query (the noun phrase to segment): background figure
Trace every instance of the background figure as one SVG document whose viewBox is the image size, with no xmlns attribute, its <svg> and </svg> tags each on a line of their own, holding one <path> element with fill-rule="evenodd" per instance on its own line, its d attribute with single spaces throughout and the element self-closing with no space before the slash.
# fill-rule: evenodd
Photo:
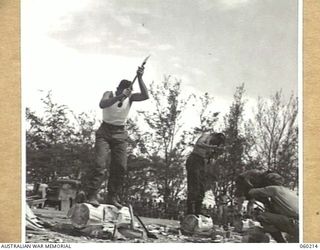
<svg viewBox="0 0 320 250">
<path fill-rule="evenodd" d="M 204 197 L 205 192 L 206 172 L 205 168 L 206 164 L 212 157 L 216 159 L 222 152 L 221 149 L 225 142 L 225 136 L 221 133 L 213 133 L 211 134 L 203 133 L 197 141 L 194 147 L 193 151 L 188 158 L 186 162 L 187 176 L 187 214 L 195 214 L 197 215 L 201 213 L 202 202 Z"/>
<path fill-rule="evenodd" d="M 271 185 L 283 185 L 284 181 L 283 177 L 278 174 L 271 171 L 265 171 L 254 169 L 243 172 L 243 173 L 238 176 L 236 180 L 235 191 L 235 196 L 238 202 L 238 208 L 241 208 L 244 200 L 249 200 L 249 206 L 254 204 L 254 200 L 249 195 L 249 191 L 253 188 L 259 188 Z M 265 206 L 268 206 L 268 199 L 264 197 L 259 197 L 255 200 L 261 201 Z"/>
<path fill-rule="evenodd" d="M 109 153 L 111 157 L 110 162 L 110 170 L 108 182 L 108 194 L 107 203 L 114 205 L 119 208 L 123 207 L 119 202 L 119 197 L 123 184 L 125 173 L 127 169 L 127 142 L 128 134 L 125 127 L 126 120 L 133 101 L 142 101 L 149 98 L 147 90 L 142 78 L 144 67 L 139 67 L 137 73 L 138 80 L 140 89 L 140 93 L 131 94 L 132 88 L 130 88 L 131 82 L 127 80 L 122 80 L 119 85 L 114 95 L 110 90 L 104 93 L 99 105 L 103 112 L 103 121 L 96 133 L 96 140 L 95 144 L 96 156 L 96 161 L 92 168 L 86 175 L 86 182 L 87 202 L 95 206 L 99 205 L 97 198 L 97 194 L 104 179 Z M 123 101 L 121 107 L 117 106 L 122 99 Z"/>
<path fill-rule="evenodd" d="M 252 169 L 244 172 L 237 177 L 236 182 L 236 189 L 235 193 L 236 197 L 239 197 L 244 196 L 248 199 L 249 198 L 248 193 L 250 189 L 256 187 L 254 188 L 264 187 L 268 185 L 276 184 L 279 185 L 283 185 L 284 181 L 283 177 L 276 173 L 272 171 L 265 171 L 254 169 Z"/>
</svg>

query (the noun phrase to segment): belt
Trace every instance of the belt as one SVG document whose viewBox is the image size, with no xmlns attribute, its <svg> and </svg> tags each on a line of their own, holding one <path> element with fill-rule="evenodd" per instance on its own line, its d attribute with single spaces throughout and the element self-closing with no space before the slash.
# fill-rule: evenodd
<svg viewBox="0 0 320 250">
<path fill-rule="evenodd" d="M 112 125 L 114 124 L 107 123 L 103 121 L 103 126 L 105 126 L 112 129 L 123 129 L 126 127 L 123 125 Z"/>
</svg>

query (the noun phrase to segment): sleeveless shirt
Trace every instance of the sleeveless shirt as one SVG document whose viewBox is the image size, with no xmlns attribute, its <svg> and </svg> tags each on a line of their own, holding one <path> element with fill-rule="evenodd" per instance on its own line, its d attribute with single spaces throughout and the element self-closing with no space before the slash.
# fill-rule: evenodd
<svg viewBox="0 0 320 250">
<path fill-rule="evenodd" d="M 122 106 L 120 107 L 118 107 L 119 102 L 115 102 L 114 104 L 109 107 L 107 107 L 102 110 L 103 114 L 103 121 L 109 124 L 120 126 L 126 125 L 125 124 L 130 108 L 131 107 L 129 98 L 126 98 L 123 102 Z M 111 92 L 110 91 L 109 98 L 111 94 Z"/>
<path fill-rule="evenodd" d="M 192 153 L 197 155 L 203 158 L 206 158 L 208 154 L 209 151 L 210 153 L 210 149 L 207 148 L 202 146 L 202 144 L 209 145 L 210 141 L 212 136 L 208 133 L 203 133 L 205 134 L 202 134 L 195 144 L 194 147 L 193 151 Z"/>
</svg>

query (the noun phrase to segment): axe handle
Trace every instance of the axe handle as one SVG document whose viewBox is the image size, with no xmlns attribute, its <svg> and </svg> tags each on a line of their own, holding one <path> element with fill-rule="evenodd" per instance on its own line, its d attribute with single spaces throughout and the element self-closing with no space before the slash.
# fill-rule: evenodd
<svg viewBox="0 0 320 250">
<path fill-rule="evenodd" d="M 135 229 L 134 221 L 134 217 L 132 205 L 131 207 L 130 203 L 129 205 L 128 208 L 129 206 L 129 211 L 131 218 L 131 229 Z"/>
<path fill-rule="evenodd" d="M 123 103 L 123 101 L 128 97 L 125 96 L 119 100 L 118 106 L 119 108 L 122 107 Z M 133 84 L 137 78 L 137 74 L 128 88 L 132 89 L 133 85 Z"/>
<path fill-rule="evenodd" d="M 136 80 L 138 76 L 138 74 L 136 74 L 131 84 L 128 88 L 132 89 L 133 85 Z M 119 107 L 121 107 L 123 103 L 123 101 L 128 97 L 124 97 L 119 101 L 118 106 Z M 142 63 L 141 67 L 144 67 L 145 63 L 146 65 L 146 60 Z"/>
<path fill-rule="evenodd" d="M 147 237 L 155 239 L 158 239 L 158 237 L 154 234 L 150 232 L 149 231 L 146 227 L 142 221 L 139 216 L 136 215 L 136 219 L 137 218 L 139 222 L 142 226 L 146 232 L 147 233 Z"/>
</svg>

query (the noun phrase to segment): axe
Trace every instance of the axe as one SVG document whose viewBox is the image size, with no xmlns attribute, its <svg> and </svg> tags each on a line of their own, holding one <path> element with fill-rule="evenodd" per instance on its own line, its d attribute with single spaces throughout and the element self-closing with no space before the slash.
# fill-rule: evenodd
<svg viewBox="0 0 320 250">
<path fill-rule="evenodd" d="M 136 75 L 131 83 L 128 88 L 132 89 L 132 87 L 137 78 L 138 75 L 136 73 Z M 124 97 L 119 101 L 118 105 L 119 109 L 121 106 L 122 108 L 123 102 L 127 97 Z M 150 55 L 146 57 L 143 62 L 141 66 L 141 67 L 145 67 L 144 66 L 149 58 L 150 56 Z"/>
<path fill-rule="evenodd" d="M 158 237 L 154 234 L 149 231 L 138 215 L 135 215 L 135 216 L 138 220 L 141 225 L 144 229 L 146 231 L 148 239 L 149 238 L 158 239 Z"/>
<path fill-rule="evenodd" d="M 136 217 L 141 225 L 145 231 L 147 235 L 148 238 L 158 239 L 158 237 L 154 234 L 149 231 L 138 215 L 134 215 L 132 206 L 129 203 L 129 210 L 131 218 L 131 228 L 134 229 L 135 229 L 134 222 L 134 217 Z"/>
</svg>

